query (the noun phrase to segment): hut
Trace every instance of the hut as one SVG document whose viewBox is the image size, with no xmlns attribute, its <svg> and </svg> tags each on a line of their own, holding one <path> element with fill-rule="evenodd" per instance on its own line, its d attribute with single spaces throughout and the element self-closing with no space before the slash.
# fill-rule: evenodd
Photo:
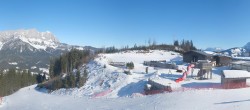
<svg viewBox="0 0 250 110">
<path fill-rule="evenodd" d="M 212 60 L 212 55 L 206 53 L 202 51 L 190 50 L 192 51 L 185 52 L 183 55 L 183 61 L 187 63 L 197 62 L 199 60 Z"/>
<path fill-rule="evenodd" d="M 249 77 L 250 79 L 250 73 L 246 71 L 242 70 L 223 70 L 222 72 L 221 79 L 221 83 L 223 88 L 228 89 L 232 89 L 237 88 L 246 87 L 246 81 Z"/>
<path fill-rule="evenodd" d="M 231 61 L 232 63 L 232 58 L 228 56 L 218 55 L 214 55 L 216 56 L 213 56 L 214 61 L 216 61 L 216 66 L 226 66 L 230 65 Z"/>
</svg>

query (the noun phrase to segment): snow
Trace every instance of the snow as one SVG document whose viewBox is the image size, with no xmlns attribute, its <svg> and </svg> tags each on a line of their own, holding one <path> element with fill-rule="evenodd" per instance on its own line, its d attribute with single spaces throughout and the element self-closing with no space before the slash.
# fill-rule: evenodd
<svg viewBox="0 0 250 110">
<path fill-rule="evenodd" d="M 213 68 L 213 79 L 207 80 L 198 80 L 190 78 L 190 74 L 188 75 L 186 80 L 179 83 L 175 83 L 174 80 L 182 76 L 182 73 L 177 73 L 176 70 L 150 67 L 148 67 L 148 74 L 144 73 L 147 66 L 142 65 L 143 61 L 157 60 L 178 61 L 182 61 L 182 56 L 175 52 L 158 50 L 152 50 L 148 53 L 142 53 L 138 51 L 132 51 L 109 54 L 101 54 L 92 61 L 86 65 L 88 74 L 88 79 L 85 85 L 79 88 L 65 89 L 60 89 L 49 93 L 44 89 L 39 90 L 35 89 L 35 85 L 23 88 L 11 95 L 4 97 L 4 104 L 0 108 L 2 110 L 14 110 L 18 109 L 25 110 L 62 110 L 84 109 L 91 110 L 121 110 L 125 109 L 140 110 L 159 110 L 163 109 L 176 110 L 225 110 L 232 109 L 249 110 L 250 88 L 230 89 L 220 89 L 221 79 L 221 71 L 230 69 L 227 67 L 219 67 Z M 164 93 L 153 95 L 144 95 L 144 86 L 146 85 L 149 78 L 166 85 L 171 83 L 171 87 L 176 87 L 177 89 L 170 93 Z M 108 64 L 113 61 L 114 62 L 134 62 L 135 67 L 130 75 L 124 74 L 124 67 L 115 67 Z M 194 69 L 194 76 L 198 73 L 199 69 Z M 184 64 L 182 65 L 177 65 L 181 68 L 187 68 Z M 107 68 L 103 68 L 105 64 Z M 81 70 L 81 74 L 83 74 L 83 70 Z"/>
<path fill-rule="evenodd" d="M 233 59 L 243 60 L 250 61 L 250 57 L 234 57 Z"/>
<path fill-rule="evenodd" d="M 59 42 L 52 33 L 48 32 L 39 32 L 35 29 L 30 29 L 26 30 L 20 30 L 8 31 L 4 31 L 0 32 L 0 48 L 6 42 L 7 42 L 13 39 L 19 39 L 26 43 L 30 44 L 32 46 L 37 49 L 40 49 L 45 50 L 47 47 L 54 48 L 54 49 L 58 47 L 58 42 Z M 21 49 L 20 52 L 22 52 Z"/>
<path fill-rule="evenodd" d="M 17 65 L 19 63 L 15 62 L 10 62 L 7 64 L 12 65 Z"/>
<path fill-rule="evenodd" d="M 213 55 L 215 54 L 215 52 L 209 51 L 203 51 L 208 54 Z"/>
<path fill-rule="evenodd" d="M 0 42 L 0 50 L 3 48 L 1 47 L 5 44 L 2 42 Z"/>
<path fill-rule="evenodd" d="M 181 87 L 180 84 L 179 84 L 172 80 L 163 78 L 156 76 L 158 77 L 151 77 L 150 80 L 155 82 L 156 83 L 166 86 L 170 86 L 172 90 L 173 90 L 177 89 Z"/>
<path fill-rule="evenodd" d="M 80 50 L 84 50 L 84 48 L 82 47 L 77 47 L 74 49 Z"/>
<path fill-rule="evenodd" d="M 97 110 L 121 110 L 125 109 L 130 110 L 160 110 L 164 109 L 175 110 L 183 110 L 181 109 L 190 110 L 237 110 L 235 109 L 244 110 L 248 110 L 249 108 L 250 89 L 248 88 L 228 90 L 218 89 L 220 90 L 215 90 L 211 89 L 207 90 L 193 90 L 182 92 L 165 93 L 156 95 L 135 97 L 131 98 L 130 97 L 114 98 L 94 98 L 67 96 L 61 96 L 48 94 L 43 90 L 36 90 L 34 85 L 22 89 L 12 95 L 5 97 L 4 104 L 0 108 L 2 110 L 54 110 L 72 110 L 76 109 Z"/>
<path fill-rule="evenodd" d="M 250 78 L 250 73 L 248 71 L 240 70 L 223 70 L 223 72 L 225 76 L 225 78 L 248 78 L 246 77 Z"/>
<path fill-rule="evenodd" d="M 31 69 L 36 69 L 37 67 L 36 66 L 32 66 Z"/>
<path fill-rule="evenodd" d="M 47 73 L 49 73 L 49 69 L 47 68 L 39 68 L 40 71 Z"/>
</svg>

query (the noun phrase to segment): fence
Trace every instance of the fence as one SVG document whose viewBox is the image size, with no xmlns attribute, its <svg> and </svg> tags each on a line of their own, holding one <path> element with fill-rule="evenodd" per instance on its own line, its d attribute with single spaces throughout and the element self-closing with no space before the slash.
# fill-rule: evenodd
<svg viewBox="0 0 250 110">
<path fill-rule="evenodd" d="M 250 62 L 248 61 L 235 61 L 237 62 L 232 62 L 230 66 L 231 66 L 231 69 L 240 70 L 245 70 L 249 72 L 250 72 Z"/>
</svg>

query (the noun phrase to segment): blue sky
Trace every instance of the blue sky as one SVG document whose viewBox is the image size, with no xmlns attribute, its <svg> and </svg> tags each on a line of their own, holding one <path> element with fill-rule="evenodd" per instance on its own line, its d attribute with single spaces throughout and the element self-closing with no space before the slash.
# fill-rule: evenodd
<svg viewBox="0 0 250 110">
<path fill-rule="evenodd" d="M 228 48 L 242 46 L 250 41 L 250 0 L 0 0 L 0 31 L 7 30 L 24 29 L 35 28 L 40 31 L 46 31 L 48 30 L 55 34 L 60 41 L 66 43 L 80 45 L 88 45 L 97 47 L 112 46 L 122 47 L 128 45 L 132 46 L 136 43 L 138 45 L 146 44 L 149 39 L 154 40 L 158 43 L 164 43 L 171 44 L 175 38 L 181 40 L 183 39 L 192 40 L 198 48 L 215 47 Z"/>
</svg>

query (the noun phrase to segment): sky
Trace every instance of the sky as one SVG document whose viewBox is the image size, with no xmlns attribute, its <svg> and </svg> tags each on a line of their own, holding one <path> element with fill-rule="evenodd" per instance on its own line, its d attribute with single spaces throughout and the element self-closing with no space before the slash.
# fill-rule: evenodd
<svg viewBox="0 0 250 110">
<path fill-rule="evenodd" d="M 184 39 L 188 40 L 192 40 L 195 46 L 202 49 L 209 47 L 218 47 L 226 49 L 233 47 L 239 47 L 243 46 L 248 42 L 250 42 L 250 0 L 0 0 L 0 31 L 35 28 L 39 31 L 51 31 L 61 42 L 71 44 L 84 46 L 105 47 L 111 46 L 122 47 L 127 45 L 132 46 L 135 44 L 140 45 L 146 45 L 148 40 L 155 41 L 159 44 L 163 43 L 172 44 L 174 40 L 180 40 Z"/>
</svg>

